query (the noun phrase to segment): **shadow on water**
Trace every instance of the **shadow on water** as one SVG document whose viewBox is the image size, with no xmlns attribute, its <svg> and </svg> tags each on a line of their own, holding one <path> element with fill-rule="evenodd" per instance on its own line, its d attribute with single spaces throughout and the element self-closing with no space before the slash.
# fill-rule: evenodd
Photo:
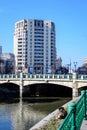
<svg viewBox="0 0 87 130">
<path fill-rule="evenodd" d="M 71 97 L 72 93 L 72 89 L 67 87 L 61 86 L 50 84 L 35 84 L 37 85 L 26 86 L 22 89 L 24 89 L 23 94 L 22 100 L 23 102 L 34 103 L 50 103 L 58 101 L 60 102 L 63 98 L 64 99 L 68 97 Z M 15 85 L 11 83 L 6 83 L 4 84 L 0 84 L 0 102 L 13 103 L 15 103 L 16 101 L 16 103 L 20 101 L 19 94 L 20 96 L 19 91 L 19 86 L 17 85 Z"/>
<path fill-rule="evenodd" d="M 49 103 L 57 101 L 61 101 L 59 100 L 64 99 L 67 97 L 26 97 L 28 98 L 24 97 L 21 99 L 23 102 L 34 103 Z M 17 102 L 15 103 L 20 102 L 20 98 L 9 97 L 5 97 L 1 98 L 0 96 L 0 103 L 3 102 L 10 103 L 14 103 Z M 68 96 L 67 98 L 69 98 Z"/>
<path fill-rule="evenodd" d="M 29 98 L 23 98 L 22 100 L 26 102 L 35 103 L 43 103 L 52 102 L 60 100 L 60 98 L 58 97 L 32 97 L 34 98 L 31 97 Z"/>
</svg>

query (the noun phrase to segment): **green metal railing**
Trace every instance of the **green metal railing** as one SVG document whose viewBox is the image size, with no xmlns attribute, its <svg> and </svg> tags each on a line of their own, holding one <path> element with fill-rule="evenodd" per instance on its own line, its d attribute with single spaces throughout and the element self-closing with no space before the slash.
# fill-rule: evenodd
<svg viewBox="0 0 87 130">
<path fill-rule="evenodd" d="M 68 107 L 68 114 L 58 129 L 59 130 L 80 130 L 80 129 L 83 119 L 87 119 L 87 113 L 86 115 L 87 107 L 87 90 L 83 90 L 82 92 L 81 90 L 81 95 L 80 99 L 76 102 L 74 103 L 70 103 Z"/>
</svg>

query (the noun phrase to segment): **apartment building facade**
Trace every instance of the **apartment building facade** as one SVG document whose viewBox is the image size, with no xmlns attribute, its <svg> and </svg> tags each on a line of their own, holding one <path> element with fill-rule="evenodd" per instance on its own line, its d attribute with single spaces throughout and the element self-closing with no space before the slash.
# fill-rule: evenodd
<svg viewBox="0 0 87 130">
<path fill-rule="evenodd" d="M 33 73 L 37 74 L 41 73 L 42 74 L 50 73 L 54 73 L 55 69 L 56 55 L 56 39 L 55 28 L 55 24 L 51 21 L 42 20 L 30 19 L 26 19 L 19 21 L 15 23 L 14 40 L 14 50 L 16 65 L 16 72 L 20 72 L 21 71 L 25 73 L 28 71 L 29 73 Z"/>
</svg>

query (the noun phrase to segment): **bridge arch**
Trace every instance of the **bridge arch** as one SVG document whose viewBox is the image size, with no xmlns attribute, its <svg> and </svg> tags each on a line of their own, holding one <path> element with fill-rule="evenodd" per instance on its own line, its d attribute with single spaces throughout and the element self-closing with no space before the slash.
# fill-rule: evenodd
<svg viewBox="0 0 87 130">
<path fill-rule="evenodd" d="M 80 95 L 82 90 L 87 90 L 87 86 L 83 86 L 79 88 L 79 93 Z"/>
<path fill-rule="evenodd" d="M 52 96 L 56 96 L 57 97 L 59 96 L 62 97 L 60 96 L 65 97 L 72 97 L 72 88 L 71 88 L 61 85 L 54 84 L 50 83 L 52 84 L 48 83 L 41 83 L 43 84 L 39 83 L 38 84 L 34 83 L 36 84 L 32 84 L 30 85 L 24 86 L 25 93 L 26 93 L 31 96 L 49 96 L 47 97 Z"/>
<path fill-rule="evenodd" d="M 76 83 L 78 84 L 78 89 L 83 88 L 87 86 L 87 82 L 80 82 Z"/>
<path fill-rule="evenodd" d="M 50 84 L 59 85 L 67 87 L 72 88 L 72 81 L 65 81 L 59 80 L 61 81 L 53 80 L 43 80 L 37 81 L 39 80 L 32 81 L 34 80 L 30 80 L 28 81 L 24 81 L 24 86 L 30 85 L 34 85 L 39 83 L 40 84 Z M 68 82 L 68 83 L 67 84 L 67 82 Z"/>
<path fill-rule="evenodd" d="M 20 86 L 20 84 L 19 80 L 11 80 L 7 79 L 7 80 L 2 81 L 4 82 L 0 81 L 0 84 L 3 84 L 8 83 L 6 84 L 10 83 Z"/>
<path fill-rule="evenodd" d="M 7 82 L 5 83 L 0 84 L 0 94 L 1 96 L 0 99 L 1 97 L 6 98 L 15 97 L 19 97 L 19 89 L 20 89 L 19 85 L 12 83 Z"/>
</svg>

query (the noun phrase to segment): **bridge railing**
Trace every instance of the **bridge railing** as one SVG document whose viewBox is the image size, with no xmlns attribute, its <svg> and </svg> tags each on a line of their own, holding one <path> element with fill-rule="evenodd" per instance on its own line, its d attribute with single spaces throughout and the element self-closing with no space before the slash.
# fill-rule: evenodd
<svg viewBox="0 0 87 130">
<path fill-rule="evenodd" d="M 77 75 L 77 79 L 83 80 L 87 80 L 87 75 Z"/>
<path fill-rule="evenodd" d="M 64 74 L 59 75 L 55 74 L 30 74 L 26 75 L 28 74 L 23 74 L 23 78 L 32 78 L 39 79 L 37 78 L 42 79 L 72 79 L 72 75 L 66 74 L 68 75 L 62 75 Z"/>
<path fill-rule="evenodd" d="M 20 74 L 15 75 L 17 74 L 2 74 L 4 75 L 0 75 L 0 78 L 3 79 L 16 78 L 21 78 Z"/>
<path fill-rule="evenodd" d="M 87 109 L 87 90 L 83 90 L 81 93 L 81 97 L 80 98 L 77 102 L 69 104 L 68 109 L 68 114 L 58 129 L 59 130 L 80 130 L 81 125 L 84 118 L 86 119 L 87 117 L 86 113 Z"/>
<path fill-rule="evenodd" d="M 58 74 L 60 75 L 56 74 L 25 74 L 19 73 L 21 74 L 6 74 L 0 75 L 0 79 L 4 79 L 7 78 L 5 79 L 12 78 L 23 78 L 36 79 L 72 79 L 73 77 L 73 75 L 71 74 Z"/>
<path fill-rule="evenodd" d="M 11 78 L 24 78 L 35 79 L 39 79 L 37 78 L 42 79 L 70 79 L 70 80 L 74 78 L 73 75 L 74 74 L 26 74 L 20 73 L 18 74 L 0 74 L 0 79 Z M 79 80 L 87 80 L 87 75 L 84 75 L 76 74 L 76 79 Z"/>
</svg>

